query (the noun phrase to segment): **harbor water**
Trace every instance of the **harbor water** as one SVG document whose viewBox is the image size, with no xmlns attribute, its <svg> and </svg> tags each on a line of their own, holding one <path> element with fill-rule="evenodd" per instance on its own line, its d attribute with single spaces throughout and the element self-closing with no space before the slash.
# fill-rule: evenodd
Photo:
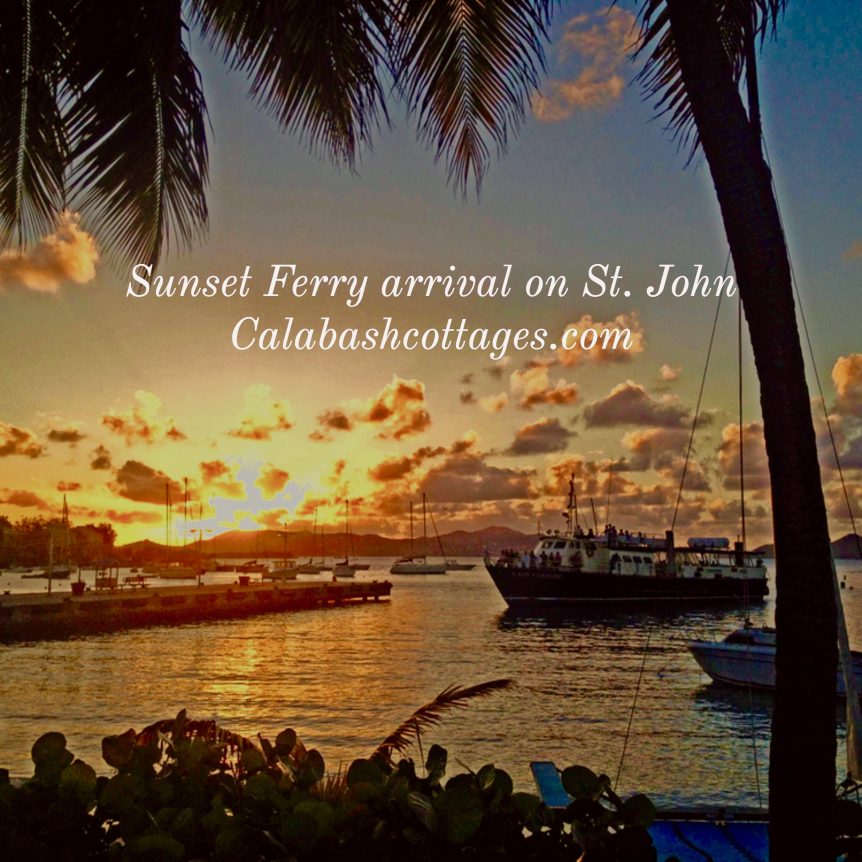
<svg viewBox="0 0 862 862">
<path fill-rule="evenodd" d="M 292 726 L 307 746 L 319 748 L 330 768 L 369 754 L 386 734 L 445 687 L 504 677 L 514 680 L 513 688 L 454 712 L 422 741 L 442 743 L 455 759 L 474 770 L 489 762 L 510 771 L 519 789 L 532 790 L 529 761 L 550 759 L 562 766 L 578 763 L 619 778 L 618 792 L 648 792 L 658 804 L 766 804 L 771 695 L 717 686 L 702 674 L 685 647 L 689 637 L 722 637 L 745 619 L 744 609 L 676 607 L 657 611 L 620 607 L 541 615 L 509 613 L 478 560 L 475 570 L 439 576 L 388 576 L 390 561 L 377 559 L 358 579 L 389 579 L 394 584 L 391 602 L 114 632 L 109 634 L 0 646 L 0 765 L 19 777 L 32 774 L 29 749 L 41 732 L 62 730 L 75 754 L 106 773 L 100 754 L 101 737 L 172 716 L 183 707 L 195 718 L 213 718 L 238 733 L 272 735 Z M 842 592 L 852 647 L 862 648 L 862 568 L 858 562 L 842 562 L 838 574 L 848 585 Z M 44 583 L 7 573 L 0 576 L 0 589 L 44 589 Z M 754 624 L 772 623 L 775 591 L 768 601 L 749 610 Z"/>
</svg>

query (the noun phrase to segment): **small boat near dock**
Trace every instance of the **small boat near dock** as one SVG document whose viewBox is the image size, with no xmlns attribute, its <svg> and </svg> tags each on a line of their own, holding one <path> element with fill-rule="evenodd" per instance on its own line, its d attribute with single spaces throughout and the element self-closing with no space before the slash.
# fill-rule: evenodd
<svg viewBox="0 0 862 862">
<path fill-rule="evenodd" d="M 775 690 L 775 668 L 776 632 L 774 628 L 745 625 L 730 633 L 721 641 L 695 639 L 688 642 L 688 648 L 700 667 L 713 681 L 728 685 L 770 691 Z M 862 652 L 851 651 L 852 667 L 858 686 L 862 687 Z M 846 697 L 846 691 L 843 673 L 839 668 L 836 672 L 836 691 L 839 696 Z"/>
</svg>

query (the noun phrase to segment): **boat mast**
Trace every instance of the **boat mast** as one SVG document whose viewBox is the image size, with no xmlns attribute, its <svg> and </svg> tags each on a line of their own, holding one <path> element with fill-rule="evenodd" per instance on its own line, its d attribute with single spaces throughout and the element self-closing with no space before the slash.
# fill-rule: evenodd
<svg viewBox="0 0 862 862">
<path fill-rule="evenodd" d="M 409 555 L 412 560 L 414 554 L 414 538 L 413 515 L 413 503 L 412 498 L 409 502 L 409 513 L 410 549 L 410 553 Z"/>
<path fill-rule="evenodd" d="M 574 535 L 574 528 L 577 521 L 576 501 L 574 485 L 574 473 L 570 475 L 569 491 L 566 516 L 567 526 L 566 536 L 570 538 Z"/>
<path fill-rule="evenodd" d="M 423 535 L 422 554 L 423 560 L 427 560 L 427 534 L 426 511 L 426 495 L 423 491 L 422 500 Z"/>
</svg>

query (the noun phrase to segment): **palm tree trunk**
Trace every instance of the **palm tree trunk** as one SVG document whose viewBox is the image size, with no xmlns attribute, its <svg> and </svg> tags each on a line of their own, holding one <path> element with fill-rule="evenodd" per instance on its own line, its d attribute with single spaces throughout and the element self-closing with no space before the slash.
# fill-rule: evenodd
<svg viewBox="0 0 862 862">
<path fill-rule="evenodd" d="M 741 293 L 758 374 L 771 485 L 778 592 L 776 615 L 778 643 L 770 767 L 770 857 L 774 860 L 833 860 L 836 734 L 835 730 L 836 616 L 827 521 L 801 346 L 796 324 L 789 261 L 769 172 L 762 155 L 761 143 L 748 119 L 720 39 L 713 0 L 666 0 L 682 76 L 717 194 Z"/>
</svg>

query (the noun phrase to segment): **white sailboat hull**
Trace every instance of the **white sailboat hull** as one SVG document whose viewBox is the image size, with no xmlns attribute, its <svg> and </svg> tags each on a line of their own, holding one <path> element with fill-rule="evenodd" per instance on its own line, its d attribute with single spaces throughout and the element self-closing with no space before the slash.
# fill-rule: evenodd
<svg viewBox="0 0 862 862">
<path fill-rule="evenodd" d="M 390 574 L 409 575 L 418 575 L 445 574 L 447 570 L 446 563 L 410 562 L 395 562 L 390 569 Z"/>
<path fill-rule="evenodd" d="M 688 643 L 688 648 L 703 671 L 714 681 L 729 685 L 747 687 L 763 690 L 775 690 L 775 647 L 766 645 L 736 644 L 695 640 Z M 862 686 L 862 654 L 853 653 L 853 671 L 858 683 Z M 842 674 L 839 669 L 836 673 L 836 690 L 839 696 L 846 696 L 846 691 Z"/>
</svg>

